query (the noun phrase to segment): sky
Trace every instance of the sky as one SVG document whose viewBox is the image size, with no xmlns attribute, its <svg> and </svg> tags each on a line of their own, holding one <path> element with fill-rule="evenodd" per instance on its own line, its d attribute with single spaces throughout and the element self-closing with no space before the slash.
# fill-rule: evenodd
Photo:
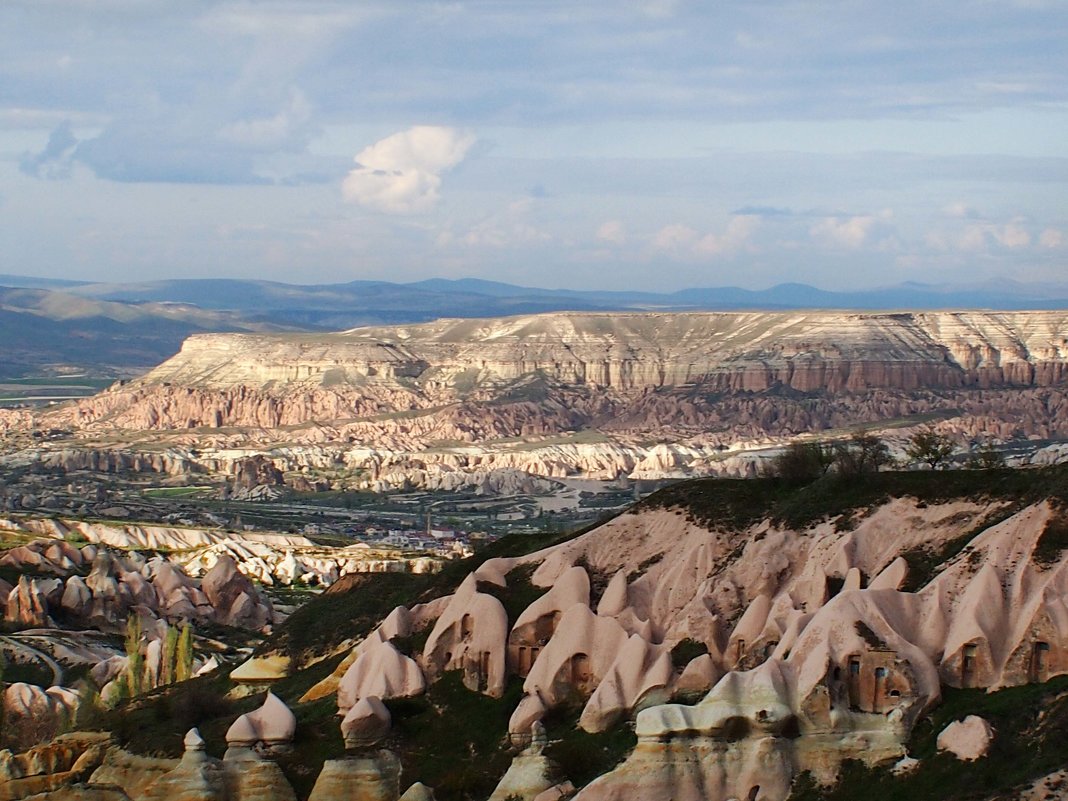
<svg viewBox="0 0 1068 801">
<path fill-rule="evenodd" d="M 540 287 L 658 290 L 731 285 L 757 289 L 795 280 L 829 289 L 873 288 L 909 281 L 961 285 L 1005 281 L 1068 286 L 1068 0 L 962 0 L 958 2 L 590 0 L 225 2 L 202 0 L 1 0 L 0 5 L 0 273 L 117 282 L 226 276 L 303 283 L 474 277 Z"/>
</svg>

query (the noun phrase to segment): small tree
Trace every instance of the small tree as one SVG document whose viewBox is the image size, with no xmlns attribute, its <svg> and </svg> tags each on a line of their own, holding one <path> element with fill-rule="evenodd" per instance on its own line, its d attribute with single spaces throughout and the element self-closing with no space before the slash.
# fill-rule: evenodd
<svg viewBox="0 0 1068 801">
<path fill-rule="evenodd" d="M 1000 469 L 1005 467 L 1005 458 L 1003 453 L 998 450 L 991 444 L 987 443 L 972 454 L 968 461 L 968 465 L 969 469 L 990 470 Z"/>
<path fill-rule="evenodd" d="M 888 446 L 878 437 L 865 431 L 859 431 L 853 434 L 848 443 L 835 445 L 835 467 L 840 474 L 847 477 L 857 477 L 876 472 L 892 462 Z"/>
<path fill-rule="evenodd" d="M 99 691 L 90 683 L 85 681 L 78 690 L 78 700 L 72 722 L 75 728 L 82 730 L 92 729 L 99 723 L 102 704 Z"/>
<path fill-rule="evenodd" d="M 766 475 L 780 479 L 787 483 L 800 485 L 810 483 L 823 476 L 834 462 L 834 451 L 822 443 L 806 443 L 794 442 L 766 463 L 764 470 Z"/>
<path fill-rule="evenodd" d="M 125 650 L 127 658 L 127 680 L 126 685 L 131 698 L 142 694 L 143 686 L 144 658 L 141 651 L 141 642 L 143 633 L 140 618 L 135 611 L 128 616 L 125 643 Z"/>
<path fill-rule="evenodd" d="M 177 649 L 179 634 L 177 627 L 168 626 L 165 633 L 161 663 L 160 685 L 166 685 L 174 682 L 177 671 Z"/>
<path fill-rule="evenodd" d="M 176 646 L 175 669 L 174 673 L 175 681 L 185 681 L 192 677 L 192 672 L 194 656 L 193 647 L 193 628 L 191 624 L 187 624 L 182 627 Z"/>
<path fill-rule="evenodd" d="M 934 470 L 954 453 L 955 447 L 952 441 L 949 437 L 930 430 L 918 432 L 911 437 L 906 453 L 911 459 L 926 463 Z"/>
</svg>

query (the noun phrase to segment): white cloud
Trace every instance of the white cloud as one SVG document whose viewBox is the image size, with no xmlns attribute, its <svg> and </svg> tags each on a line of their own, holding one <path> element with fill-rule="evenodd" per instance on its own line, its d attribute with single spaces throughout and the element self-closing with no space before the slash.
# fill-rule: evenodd
<svg viewBox="0 0 1068 801">
<path fill-rule="evenodd" d="M 346 200 L 386 213 L 405 214 L 429 210 L 439 201 L 443 174 L 461 162 L 476 139 L 468 132 L 441 126 L 416 126 L 387 137 L 369 146 L 356 155 L 357 168 L 351 171 L 343 182 L 342 191 Z"/>
<path fill-rule="evenodd" d="M 1065 243 L 1065 236 L 1063 232 L 1057 229 L 1051 228 L 1047 228 L 1041 234 L 1039 238 L 1039 243 L 1044 247 L 1053 249 L 1062 247 Z"/>
<path fill-rule="evenodd" d="M 665 226 L 658 231 L 654 237 L 653 242 L 654 247 L 664 250 L 677 251 L 686 249 L 693 245 L 698 239 L 698 232 L 684 224 L 676 223 Z"/>
<path fill-rule="evenodd" d="M 760 224 L 760 217 L 753 215 L 737 215 L 732 217 L 723 234 L 707 234 L 695 243 L 694 248 L 695 252 L 702 255 L 721 255 L 733 253 L 746 245 Z"/>
<path fill-rule="evenodd" d="M 1031 243 L 1031 234 L 1021 226 L 1018 221 L 1014 221 L 1001 226 L 995 226 L 991 228 L 991 233 L 995 240 L 1004 247 L 1013 248 L 1020 248 L 1029 246 Z"/>
<path fill-rule="evenodd" d="M 626 242 L 627 236 L 624 225 L 618 220 L 605 221 L 596 231 L 596 238 L 602 241 L 615 245 L 621 245 Z"/>
<path fill-rule="evenodd" d="M 438 235 L 438 246 L 447 246 L 457 242 L 465 246 L 475 248 L 505 248 L 538 246 L 552 241 L 552 236 L 529 219 L 536 211 L 537 204 L 534 199 L 528 197 L 513 201 L 499 211 L 474 225 L 458 238 L 453 236 L 450 230 L 445 236 Z"/>
<path fill-rule="evenodd" d="M 977 219 L 981 216 L 977 210 L 962 201 L 956 201 L 946 206 L 943 210 L 946 215 L 958 219 Z"/>
<path fill-rule="evenodd" d="M 693 258 L 730 255 L 749 246 L 752 236 L 759 226 L 761 221 L 759 215 L 740 214 L 732 216 L 722 233 L 701 233 L 682 223 L 675 223 L 663 227 L 653 237 L 652 244 L 654 248 L 682 256 Z"/>
<path fill-rule="evenodd" d="M 864 244 L 876 220 L 872 215 L 860 215 L 846 218 L 828 217 L 823 219 L 810 229 L 810 233 L 814 239 L 833 246 L 851 248 L 859 248 Z"/>
<path fill-rule="evenodd" d="M 964 229 L 957 239 L 956 244 L 957 249 L 968 252 L 975 252 L 985 250 L 987 245 L 987 239 L 984 227 L 977 225 L 970 225 Z"/>
</svg>

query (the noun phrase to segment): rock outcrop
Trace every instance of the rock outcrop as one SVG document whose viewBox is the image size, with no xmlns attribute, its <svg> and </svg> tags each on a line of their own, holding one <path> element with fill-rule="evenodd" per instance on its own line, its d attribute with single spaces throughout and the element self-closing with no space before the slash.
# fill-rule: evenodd
<svg viewBox="0 0 1068 801">
<path fill-rule="evenodd" d="M 748 453 L 805 433 L 925 415 L 939 418 L 938 429 L 960 442 L 1068 438 L 1068 351 L 1065 312 L 961 312 L 913 313 L 759 312 L 720 314 L 557 314 L 478 321 L 444 320 L 423 325 L 360 329 L 328 335 L 205 335 L 189 338 L 180 353 L 143 377 L 77 403 L 10 420 L 9 424 L 93 434 L 94 449 L 65 436 L 33 448 L 42 467 L 110 472 L 132 469 L 170 475 L 200 473 L 226 477 L 232 489 L 252 498 L 274 495 L 283 486 L 313 488 L 304 468 L 343 466 L 354 474 L 352 486 L 380 491 L 413 488 L 507 493 L 544 491 L 545 480 L 570 476 L 644 479 L 696 475 L 753 475 L 759 460 Z"/>
<path fill-rule="evenodd" d="M 447 670 L 460 670 L 469 689 L 494 696 L 507 676 L 524 676 L 524 693 L 509 722 L 510 741 L 519 749 L 534 748 L 531 732 L 554 709 L 582 701 L 578 724 L 589 732 L 605 731 L 627 717 L 635 719 L 638 745 L 625 762 L 578 793 L 583 801 L 643 797 L 784 799 L 797 772 L 808 771 L 821 782 L 833 781 L 844 759 L 878 762 L 899 760 L 916 719 L 939 702 L 943 686 L 999 688 L 1068 674 L 1068 630 L 1063 628 L 1063 599 L 1068 597 L 1068 554 L 1043 551 L 1043 534 L 1065 524 L 1065 510 L 1056 502 L 1036 502 L 1010 513 L 999 502 L 958 500 L 934 505 L 900 497 L 868 510 L 844 527 L 827 520 L 796 531 L 764 520 L 740 532 L 727 527 L 707 527 L 671 508 L 645 508 L 621 516 L 587 534 L 529 556 L 487 560 L 450 595 L 435 601 L 430 616 L 437 618 L 418 661 L 430 683 Z M 404 672 L 389 639 L 412 630 L 410 618 L 399 608 L 359 646 L 338 697 L 354 742 L 366 731 L 372 741 L 388 726 L 374 696 L 360 697 L 354 677 L 382 654 L 389 673 Z M 517 757 L 497 796 L 533 797 L 552 788 L 532 782 L 538 760 Z M 543 593 L 510 621 L 500 600 L 527 575 Z M 927 576 L 914 574 L 903 554 L 934 553 L 954 542 L 954 555 Z M 707 693 L 695 706 L 671 703 L 672 698 Z M 682 646 L 703 651 L 678 664 L 673 657 Z M 593 598 L 593 576 L 603 591 Z"/>
<path fill-rule="evenodd" d="M 995 732 L 988 722 L 982 718 L 974 715 L 969 715 L 962 720 L 951 723 L 937 737 L 936 745 L 939 751 L 948 751 L 962 761 L 973 761 L 986 755 L 993 739 Z"/>
<path fill-rule="evenodd" d="M 274 622 L 275 616 L 269 600 L 237 568 L 232 556 L 219 557 L 201 582 L 191 578 L 181 566 L 158 556 L 147 560 L 140 553 L 87 545 L 80 550 L 60 540 L 38 540 L 0 555 L 0 564 L 26 570 L 57 574 L 57 578 L 33 578 L 23 575 L 17 586 L 7 592 L 2 619 L 22 627 L 55 626 L 55 616 L 61 616 L 65 621 L 106 631 L 121 631 L 129 614 L 135 613 L 146 619 L 179 622 L 212 622 L 258 630 Z M 90 568 L 85 578 L 74 571 Z"/>
<path fill-rule="evenodd" d="M 297 723 L 296 718 L 283 701 L 269 691 L 262 706 L 252 712 L 244 714 L 237 718 L 226 733 L 226 740 L 229 748 L 259 748 L 269 752 L 285 747 L 292 743 Z"/>
</svg>

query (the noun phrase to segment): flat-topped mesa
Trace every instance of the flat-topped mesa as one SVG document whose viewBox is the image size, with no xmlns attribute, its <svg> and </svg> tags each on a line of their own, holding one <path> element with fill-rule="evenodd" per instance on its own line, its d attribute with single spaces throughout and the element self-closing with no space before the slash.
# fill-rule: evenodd
<svg viewBox="0 0 1068 801">
<path fill-rule="evenodd" d="M 623 391 L 696 383 L 711 384 L 715 389 L 761 390 L 779 383 L 800 390 L 855 390 L 879 387 L 900 388 L 1051 384 L 1068 381 L 1068 311 L 1006 312 L 855 313 L 819 312 L 677 313 L 563 313 L 482 320 L 443 320 L 419 325 L 367 328 L 326 335 L 198 335 L 187 340 L 180 353 L 148 374 L 143 382 L 219 388 L 300 382 L 317 386 L 385 384 L 430 390 L 456 389 L 511 381 L 535 371 L 563 384 L 611 387 Z"/>
</svg>

